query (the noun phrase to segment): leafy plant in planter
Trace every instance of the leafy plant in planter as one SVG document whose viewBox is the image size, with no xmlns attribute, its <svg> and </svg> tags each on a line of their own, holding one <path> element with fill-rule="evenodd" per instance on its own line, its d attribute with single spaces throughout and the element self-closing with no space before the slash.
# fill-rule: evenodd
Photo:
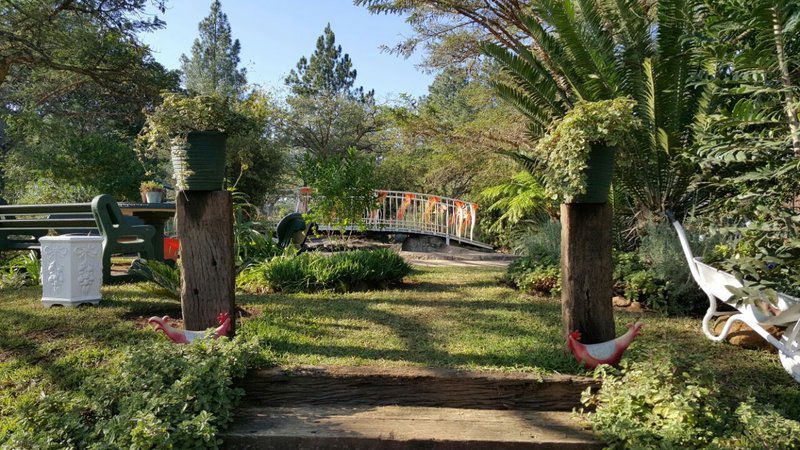
<svg viewBox="0 0 800 450">
<path fill-rule="evenodd" d="M 142 196 L 143 201 L 150 203 L 158 203 L 162 201 L 163 197 L 164 187 L 161 183 L 154 181 L 145 181 L 140 184 L 140 192 Z M 147 195 L 152 193 L 159 194 L 157 195 Z"/>
<path fill-rule="evenodd" d="M 554 122 L 547 133 L 535 146 L 535 155 L 542 163 L 540 167 L 547 191 L 553 198 L 561 199 L 566 203 L 606 203 L 612 177 L 615 152 L 630 143 L 633 136 L 632 132 L 641 126 L 639 120 L 632 114 L 636 103 L 629 98 L 622 97 L 611 100 L 578 103 L 560 119 Z"/>
<path fill-rule="evenodd" d="M 220 190 L 223 186 L 225 172 L 226 136 L 242 129 L 247 120 L 232 109 L 227 99 L 217 95 L 199 95 L 190 97 L 181 94 L 167 93 L 163 95 L 163 102 L 147 117 L 146 122 L 137 140 L 137 145 L 141 159 L 156 159 L 168 153 L 171 157 L 176 185 L 181 190 Z"/>
</svg>

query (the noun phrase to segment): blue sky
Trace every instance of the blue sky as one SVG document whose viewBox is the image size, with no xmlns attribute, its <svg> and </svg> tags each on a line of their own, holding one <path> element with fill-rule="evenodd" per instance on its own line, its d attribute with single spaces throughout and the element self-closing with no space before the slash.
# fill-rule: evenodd
<svg viewBox="0 0 800 450">
<path fill-rule="evenodd" d="M 411 29 L 400 16 L 372 15 L 365 8 L 354 6 L 351 0 L 222 0 L 222 9 L 227 14 L 235 38 L 239 39 L 242 45 L 241 64 L 248 69 L 248 82 L 260 84 L 266 88 L 282 88 L 284 78 L 302 55 L 309 55 L 314 51 L 316 39 L 329 21 L 335 33 L 337 41 L 350 56 L 358 73 L 357 84 L 376 91 L 376 96 L 383 100 L 391 100 L 401 93 L 408 93 L 417 96 L 425 94 L 433 76 L 415 68 L 421 58 L 419 54 L 407 59 L 382 52 L 379 47 L 384 44 L 390 46 L 411 35 Z M 158 14 L 166 23 L 166 28 L 142 36 L 142 40 L 153 49 L 156 59 L 170 69 L 179 68 L 179 56 L 184 53 L 188 54 L 197 35 L 197 23 L 207 15 L 211 0 L 168 0 L 166 15 Z"/>
</svg>

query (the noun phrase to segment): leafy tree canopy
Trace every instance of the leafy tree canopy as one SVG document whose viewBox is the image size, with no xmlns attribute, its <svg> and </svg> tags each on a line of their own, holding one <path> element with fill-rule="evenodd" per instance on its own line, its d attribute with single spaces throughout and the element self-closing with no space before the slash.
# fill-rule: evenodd
<svg viewBox="0 0 800 450">
<path fill-rule="evenodd" d="M 474 65 L 481 54 L 480 43 L 486 41 L 492 41 L 508 47 L 514 47 L 525 41 L 524 25 L 520 19 L 519 14 L 530 10 L 530 1 L 510 0 L 354 0 L 354 4 L 366 7 L 371 12 L 377 14 L 397 14 L 406 16 L 406 20 L 414 30 L 414 34 L 401 42 L 384 48 L 395 54 L 407 56 L 416 51 L 423 50 L 426 55 L 425 66 L 434 69 L 440 69 L 455 65 Z"/>
<path fill-rule="evenodd" d="M 136 34 L 162 27 L 164 23 L 157 17 L 142 19 L 145 7 L 151 2 L 163 12 L 164 0 L 42 0 L 12 1 L 2 0 L 0 4 L 0 86 L 6 81 L 13 68 L 46 68 L 87 77 L 100 84 L 111 85 L 135 76 L 136 72 L 130 70 L 140 64 L 147 49 L 138 42 Z"/>
<path fill-rule="evenodd" d="M 382 139 L 388 143 L 388 150 L 379 167 L 388 183 L 387 187 L 393 189 L 432 192 L 454 197 L 468 197 L 508 176 L 510 165 L 498 152 L 514 150 L 527 144 L 524 122 L 513 108 L 497 100 L 487 82 L 488 75 L 484 69 L 474 74 L 459 68 L 448 68 L 438 74 L 429 89 L 428 95 L 418 99 L 407 99 L 404 104 L 392 108 L 387 115 L 389 126 L 382 134 Z"/>
</svg>

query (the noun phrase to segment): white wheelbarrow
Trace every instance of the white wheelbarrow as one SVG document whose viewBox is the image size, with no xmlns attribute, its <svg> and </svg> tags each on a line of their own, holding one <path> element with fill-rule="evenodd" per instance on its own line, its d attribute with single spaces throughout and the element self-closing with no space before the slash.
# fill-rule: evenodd
<svg viewBox="0 0 800 450">
<path fill-rule="evenodd" d="M 710 305 L 703 319 L 702 326 L 704 334 L 713 341 L 722 341 L 728 334 L 733 324 L 737 321 L 743 322 L 777 349 L 783 367 L 796 381 L 800 382 L 800 344 L 797 339 L 800 332 L 800 299 L 779 292 L 776 305 L 737 304 L 734 294 L 727 287 L 742 288 L 742 283 L 734 276 L 703 263 L 700 258 L 693 256 L 685 231 L 673 215 L 668 213 L 668 216 L 676 230 L 690 270 L 694 279 L 709 298 Z M 717 311 L 717 299 L 737 309 L 739 313 L 733 315 L 728 319 L 719 335 L 714 335 L 710 325 L 712 319 L 719 315 Z M 776 326 L 787 327 L 782 337 L 777 339 L 765 330 L 765 326 Z"/>
</svg>

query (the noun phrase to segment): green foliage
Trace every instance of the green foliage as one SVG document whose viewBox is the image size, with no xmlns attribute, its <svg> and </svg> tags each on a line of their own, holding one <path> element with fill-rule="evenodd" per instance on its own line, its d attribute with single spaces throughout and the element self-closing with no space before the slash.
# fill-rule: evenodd
<svg viewBox="0 0 800 450">
<path fill-rule="evenodd" d="M 170 298 L 180 300 L 181 280 L 181 270 L 180 265 L 171 266 L 161 262 L 152 260 L 136 259 L 131 265 L 129 269 L 129 273 L 145 280 L 152 284 L 150 290 L 159 295 L 165 295 Z"/>
<path fill-rule="evenodd" d="M 633 142 L 632 137 L 641 124 L 633 115 L 635 104 L 630 98 L 619 98 L 612 100 L 577 103 L 561 118 L 551 124 L 548 131 L 535 147 L 534 155 L 541 163 L 540 168 L 545 187 L 551 197 L 569 202 L 577 195 L 587 193 L 586 172 L 590 152 L 593 146 L 602 146 L 604 151 L 616 150 L 620 152 L 627 151 Z"/>
<path fill-rule="evenodd" d="M 510 263 L 503 280 L 523 291 L 531 293 L 543 293 L 553 295 L 560 295 L 561 287 L 560 262 L 560 238 L 561 227 L 559 222 L 545 221 L 536 226 L 526 229 L 521 235 L 516 237 L 515 251 L 523 256 Z"/>
<path fill-rule="evenodd" d="M 0 260 L 0 289 L 13 288 L 17 288 L 25 286 L 35 286 L 40 284 L 41 268 L 41 264 L 39 259 L 34 251 L 18 254 L 8 260 L 4 261 Z"/>
<path fill-rule="evenodd" d="M 312 96 L 294 96 L 286 99 L 287 106 L 280 119 L 280 128 L 287 141 L 289 146 L 303 150 L 307 156 L 325 158 L 332 155 L 344 153 L 350 148 L 355 148 L 364 153 L 372 152 L 381 148 L 381 143 L 377 138 L 378 131 L 383 127 L 382 117 L 379 113 L 380 109 L 371 98 L 364 101 L 352 98 L 345 94 L 335 94 L 325 95 L 321 94 Z"/>
<path fill-rule="evenodd" d="M 734 412 L 739 427 L 724 437 L 714 442 L 718 447 L 730 449 L 756 448 L 785 449 L 796 449 L 800 447 L 800 422 L 787 418 L 769 405 L 760 405 L 750 398 L 747 402 L 741 402 Z"/>
<path fill-rule="evenodd" d="M 710 444 L 715 434 L 719 433 L 723 425 L 723 406 L 718 397 L 718 388 L 704 373 L 680 371 L 669 362 L 662 359 L 630 364 L 624 362 L 619 372 L 605 366 L 599 367 L 595 375 L 603 380 L 602 388 L 595 393 L 585 392 L 581 401 L 587 406 L 596 408 L 594 412 L 587 415 L 592 426 L 612 448 L 705 448 Z"/>
<path fill-rule="evenodd" d="M 351 147 L 365 153 L 374 150 L 381 144 L 374 136 L 383 126 L 375 103 L 373 90 L 365 93 L 362 87 L 354 88 L 357 73 L 349 57 L 335 41 L 335 36 L 329 24 L 317 41 L 315 51 L 308 60 L 303 56 L 285 80 L 292 93 L 286 100 L 287 107 L 281 119 L 281 130 L 291 146 L 303 150 L 306 157 L 325 158 L 347 152 Z"/>
<path fill-rule="evenodd" d="M 387 128 L 380 136 L 386 143 L 379 167 L 387 189 L 417 192 L 430 192 L 455 198 L 472 199 L 485 188 L 496 185 L 518 170 L 511 161 L 499 152 L 528 146 L 528 140 L 520 115 L 510 106 L 498 101 L 488 83 L 492 69 L 487 65 L 473 72 L 457 67 L 450 67 L 437 74 L 426 95 L 418 99 L 404 98 L 401 104 L 385 109 Z"/>
<path fill-rule="evenodd" d="M 91 79 L 112 84 L 119 79 L 128 79 L 136 74 L 135 68 L 146 48 L 140 44 L 136 34 L 160 28 L 164 23 L 156 17 L 144 14 L 148 2 L 144 0 L 113 0 L 105 2 L 99 9 L 93 0 L 78 0 L 67 2 L 51 0 L 34 0 L 21 3 L 3 5 L 1 11 L 3 20 L 0 24 L 0 32 L 4 37 L 4 41 L 16 45 L 3 45 L 0 50 L 0 86 L 13 69 L 26 70 L 48 69 L 69 73 L 82 80 Z M 158 0 L 151 3 L 160 9 L 164 9 L 164 2 Z M 105 55 L 102 59 L 96 55 Z"/>
<path fill-rule="evenodd" d="M 479 25 L 490 30 L 498 26 L 510 37 L 483 46 L 484 52 L 495 61 L 501 70 L 501 76 L 493 82 L 499 96 L 519 109 L 528 121 L 530 136 L 535 139 L 543 135 L 553 120 L 562 117 L 577 104 L 628 97 L 634 100 L 634 114 L 642 126 L 634 133 L 635 143 L 619 155 L 615 181 L 630 200 L 625 206 L 629 221 L 668 209 L 685 211 L 690 205 L 687 189 L 689 178 L 696 168 L 685 163 L 685 156 L 694 136 L 686 130 L 704 104 L 703 88 L 693 83 L 702 73 L 703 65 L 696 42 L 685 38 L 693 34 L 697 22 L 695 2 L 679 0 L 660 1 L 658 5 L 634 1 L 605 2 L 600 0 L 572 1 L 540 0 L 530 3 L 530 10 L 517 13 L 518 23 L 491 22 L 475 21 Z M 578 170 L 585 159 L 579 158 L 570 168 L 571 155 L 566 155 L 558 164 L 569 169 L 566 184 L 555 176 L 550 177 L 553 185 L 568 196 L 582 190 Z M 533 154 L 523 148 L 510 153 L 532 173 L 543 165 L 554 174 L 538 152 Z M 481 7 L 469 5 L 463 8 L 463 15 L 479 17 L 468 12 Z M 525 37 L 516 38 L 517 28 Z"/>
<path fill-rule="evenodd" d="M 716 265 L 733 274 L 743 281 L 744 287 L 736 291 L 741 301 L 752 303 L 762 301 L 774 302 L 778 291 L 800 297 L 800 229 L 800 214 L 787 208 L 771 208 L 763 205 L 758 207 L 753 218 L 746 223 L 737 226 L 723 227 L 716 230 L 719 235 L 731 241 L 727 259 L 720 260 Z"/>
<path fill-rule="evenodd" d="M 595 376 L 602 379 L 602 387 L 598 392 L 585 391 L 582 399 L 585 405 L 595 409 L 586 415 L 593 428 L 611 448 L 717 448 L 721 449 L 752 448 L 790 449 L 800 447 L 800 423 L 782 416 L 769 405 L 758 405 L 752 399 L 742 402 L 734 411 L 720 395 L 718 385 L 710 373 L 695 367 L 685 370 L 665 358 L 649 358 L 646 362 L 630 363 L 624 361 L 619 371 L 604 365 L 597 369 Z"/>
<path fill-rule="evenodd" d="M 233 191 L 234 238 L 234 245 L 235 265 L 239 271 L 252 264 L 262 262 L 280 254 L 282 250 L 272 238 L 271 233 L 265 230 L 258 221 L 258 209 L 249 202 L 245 193 Z"/>
<path fill-rule="evenodd" d="M 659 280 L 664 286 L 666 297 L 670 303 L 668 308 L 672 312 L 693 312 L 706 303 L 706 298 L 693 280 L 674 228 L 666 221 L 648 223 L 644 229 L 644 234 L 637 252 L 639 258 L 642 263 L 651 273 L 654 279 Z M 689 242 L 696 255 L 703 256 L 713 248 L 716 240 L 708 237 L 701 242 L 694 235 Z"/>
<path fill-rule="evenodd" d="M 531 293 L 543 293 L 555 296 L 560 295 L 561 289 L 561 279 L 560 268 L 554 265 L 542 265 L 535 266 L 532 270 L 526 272 L 518 278 L 516 284 L 520 290 Z"/>
<path fill-rule="evenodd" d="M 254 204 L 263 205 L 266 199 L 275 195 L 278 186 L 285 174 L 287 160 L 285 139 L 278 131 L 280 109 L 274 98 L 256 87 L 246 97 L 235 102 L 234 107 L 237 112 L 245 117 L 251 125 L 228 137 L 226 144 L 227 150 L 227 168 L 226 173 L 231 185 L 238 191 L 245 193 Z"/>
<path fill-rule="evenodd" d="M 241 289 L 258 292 L 264 290 L 289 292 L 312 291 L 327 289 L 337 289 L 345 291 L 367 287 L 373 288 L 399 282 L 411 272 L 411 267 L 396 253 L 387 249 L 379 250 L 359 250 L 333 254 L 308 253 L 280 256 L 245 270 L 237 281 Z"/>
<path fill-rule="evenodd" d="M 89 132 L 81 133 L 56 118 L 43 120 L 18 117 L 10 121 L 9 135 L 20 138 L 12 147 L 4 165 L 8 197 L 15 198 L 17 203 L 23 203 L 21 199 L 60 201 L 86 201 L 99 194 L 110 194 L 118 200 L 135 200 L 139 195 L 139 185 L 144 175 L 144 171 L 128 138 L 116 132 Z"/>
<path fill-rule="evenodd" d="M 230 25 L 226 14 L 222 12 L 219 0 L 214 0 L 211 5 L 209 15 L 198 24 L 199 37 L 194 41 L 191 51 L 191 58 L 181 54 L 181 68 L 184 75 L 186 88 L 190 93 L 207 95 L 216 94 L 226 98 L 234 98 L 241 94 L 246 84 L 246 69 L 237 67 L 240 61 L 239 54 L 241 47 L 238 39 L 233 40 Z"/>
<path fill-rule="evenodd" d="M 529 172 L 523 171 L 515 174 L 509 182 L 489 187 L 480 192 L 477 202 L 482 205 L 489 204 L 484 209 L 484 216 L 493 214 L 498 215 L 488 230 L 500 233 L 507 233 L 523 221 L 540 221 L 546 217 L 553 217 L 557 215 L 557 206 L 546 194 L 541 182 Z"/>
<path fill-rule="evenodd" d="M 107 373 L 103 371 L 84 380 L 76 392 L 60 391 L 44 392 L 38 397 L 24 397 L 18 407 L 19 423 L 16 431 L 11 437 L 11 446 L 17 448 L 215 448 L 220 444 L 215 434 L 232 420 L 233 408 L 243 391 L 233 386 L 233 379 L 244 375 L 246 370 L 261 363 L 259 342 L 221 338 L 200 340 L 190 345 L 176 345 L 170 342 L 131 347 L 124 360 Z"/>
<path fill-rule="evenodd" d="M 170 154 L 173 144 L 181 145 L 186 134 L 193 131 L 214 131 L 231 134 L 243 128 L 246 122 L 242 116 L 234 111 L 230 100 L 216 94 L 189 96 L 181 94 L 164 92 L 163 101 L 152 113 L 147 116 L 145 125 L 137 138 L 137 148 L 143 161 Z"/>
<path fill-rule="evenodd" d="M 699 137 L 692 160 L 702 169 L 696 180 L 698 186 L 708 192 L 709 200 L 699 215 L 707 226 L 731 242 L 731 251 L 717 265 L 742 278 L 746 287 L 738 292 L 743 301 L 774 301 L 776 290 L 799 296 L 800 269 L 798 196 L 800 181 L 797 175 L 800 164 L 800 127 L 797 115 L 797 99 L 800 76 L 797 70 L 797 56 L 800 49 L 800 36 L 797 12 L 800 5 L 797 1 L 755 1 L 721 0 L 703 2 L 707 19 L 704 30 L 709 37 L 702 42 L 708 69 L 707 85 L 715 92 L 715 107 L 699 118 L 693 130 Z"/>
<path fill-rule="evenodd" d="M 19 194 L 15 203 L 20 204 L 45 204 L 60 203 L 89 202 L 99 193 L 93 189 L 80 184 L 76 184 L 63 180 L 55 180 L 48 178 L 40 178 L 24 184 L 24 191 Z"/>
<path fill-rule="evenodd" d="M 345 153 L 322 157 L 306 156 L 298 174 L 315 191 L 311 199 L 309 215 L 312 221 L 330 225 L 339 229 L 344 233 L 345 228 L 352 226 L 363 227 L 364 213 L 372 208 L 376 202 L 374 191 L 379 187 L 376 175 L 376 162 L 373 156 L 359 154 L 355 149 L 351 148 Z"/>
<path fill-rule="evenodd" d="M 667 223 L 652 224 L 651 222 L 637 252 L 614 252 L 614 274 L 615 292 L 629 300 L 641 302 L 649 308 L 663 313 L 678 314 L 694 313 L 702 309 L 707 303 L 707 299 L 691 277 L 686 261 L 674 232 Z M 704 254 L 704 246 L 695 241 L 693 246 L 699 255 Z"/>
</svg>

